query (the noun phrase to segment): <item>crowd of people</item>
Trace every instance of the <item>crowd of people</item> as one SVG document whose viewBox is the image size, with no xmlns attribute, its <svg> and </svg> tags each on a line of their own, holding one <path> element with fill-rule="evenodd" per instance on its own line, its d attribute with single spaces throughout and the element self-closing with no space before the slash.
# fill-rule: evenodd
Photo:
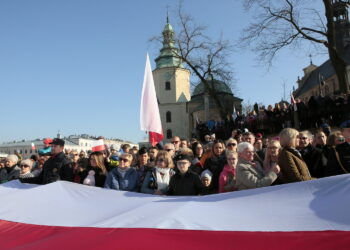
<svg viewBox="0 0 350 250">
<path fill-rule="evenodd" d="M 233 130 L 230 138 L 225 142 L 207 134 L 203 142 L 193 138 L 189 141 L 185 139 L 174 136 L 169 143 L 162 144 L 152 147 L 133 148 L 126 144 L 118 151 L 112 147 L 104 150 L 89 153 L 64 150 L 65 141 L 59 138 L 48 140 L 51 149 L 39 151 L 39 155 L 34 155 L 29 159 L 19 160 L 19 155 L 10 155 L 0 161 L 0 183 L 18 179 L 24 183 L 47 184 L 60 180 L 78 183 L 85 185 L 109 189 L 138 192 L 157 195 L 204 195 L 236 191 L 309 180 L 342 174 L 350 173 L 350 119 L 340 125 L 340 130 L 330 131 L 321 129 L 313 133 L 307 130 L 298 131 L 293 128 L 285 128 L 280 131 L 279 135 L 271 138 L 247 131 L 242 133 L 238 130 Z"/>
<path fill-rule="evenodd" d="M 284 128 L 292 127 L 298 129 L 304 130 L 309 129 L 316 129 L 325 126 L 336 126 L 340 124 L 343 119 L 344 114 L 350 113 L 350 95 L 339 95 L 334 97 L 326 96 L 313 96 L 306 102 L 297 99 L 295 104 L 283 101 L 274 105 L 269 105 L 266 107 L 263 105 L 254 104 L 252 110 L 246 113 L 234 112 L 233 117 L 229 117 L 224 121 L 216 121 L 210 120 L 206 122 L 198 122 L 194 133 L 197 137 L 202 138 L 207 134 L 216 134 L 217 138 L 226 139 L 230 136 L 232 129 L 242 129 L 246 128 L 254 133 L 277 134 Z"/>
</svg>

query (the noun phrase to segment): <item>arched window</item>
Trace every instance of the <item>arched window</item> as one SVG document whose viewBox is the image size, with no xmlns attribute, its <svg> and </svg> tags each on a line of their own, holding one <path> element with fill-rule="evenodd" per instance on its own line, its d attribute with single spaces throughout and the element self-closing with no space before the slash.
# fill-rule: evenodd
<svg viewBox="0 0 350 250">
<path fill-rule="evenodd" d="M 166 121 L 167 123 L 171 123 L 171 113 L 172 112 L 168 111 L 166 113 Z"/>
<path fill-rule="evenodd" d="M 173 136 L 172 135 L 172 131 L 173 130 L 169 129 L 166 131 L 167 139 L 171 139 Z"/>
<path fill-rule="evenodd" d="M 165 82 L 165 90 L 171 90 L 171 86 L 169 81 Z"/>
</svg>

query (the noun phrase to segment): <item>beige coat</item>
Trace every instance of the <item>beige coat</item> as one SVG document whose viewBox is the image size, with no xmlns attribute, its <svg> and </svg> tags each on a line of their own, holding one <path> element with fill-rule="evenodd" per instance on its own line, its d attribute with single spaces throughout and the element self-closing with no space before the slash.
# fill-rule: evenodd
<svg viewBox="0 0 350 250">
<path fill-rule="evenodd" d="M 264 171 L 261 166 L 258 162 L 254 162 L 255 166 L 250 162 L 246 161 L 242 159 L 239 159 L 237 164 L 236 171 L 236 183 L 238 190 L 250 189 L 255 188 L 268 186 L 272 184 L 277 178 L 276 172 L 270 171 L 266 174 L 265 175 Z"/>
</svg>

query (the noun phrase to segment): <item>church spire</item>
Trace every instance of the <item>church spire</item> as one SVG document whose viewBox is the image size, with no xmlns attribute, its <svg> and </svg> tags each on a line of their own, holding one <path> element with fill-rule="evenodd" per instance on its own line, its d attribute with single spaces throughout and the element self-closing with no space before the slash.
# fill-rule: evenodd
<svg viewBox="0 0 350 250">
<path fill-rule="evenodd" d="M 181 63 L 181 60 L 176 56 L 178 52 L 177 48 L 175 47 L 174 34 L 173 28 L 169 22 L 169 19 L 168 10 L 166 20 L 167 22 L 164 28 L 162 33 L 163 37 L 163 46 L 161 50 L 160 51 L 160 55 L 155 59 L 156 63 L 156 68 L 173 67 L 183 67 Z"/>
</svg>

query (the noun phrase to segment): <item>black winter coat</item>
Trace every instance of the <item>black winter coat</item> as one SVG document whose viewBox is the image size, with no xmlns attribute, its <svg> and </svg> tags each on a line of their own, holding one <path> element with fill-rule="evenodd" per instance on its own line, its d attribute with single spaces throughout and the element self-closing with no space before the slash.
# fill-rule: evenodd
<svg viewBox="0 0 350 250">
<path fill-rule="evenodd" d="M 336 146 L 335 148 L 331 148 L 329 154 L 328 159 L 328 163 L 325 172 L 325 176 L 330 176 L 344 174 L 350 173 L 350 144 L 346 142 Z M 336 156 L 336 151 L 338 154 L 340 162 L 338 160 Z"/>
<path fill-rule="evenodd" d="M 59 180 L 72 181 L 73 181 L 73 168 L 72 168 L 70 160 L 67 158 L 63 152 L 49 158 L 44 164 L 41 172 L 39 176 L 30 178 L 23 179 L 20 181 L 27 183 L 42 184 L 46 184 L 54 182 Z"/>
<path fill-rule="evenodd" d="M 203 193 L 203 188 L 202 184 L 198 175 L 189 170 L 184 174 L 177 173 L 171 177 L 169 185 L 169 189 L 167 193 L 169 195 L 187 196 L 188 195 L 198 195 Z"/>
<path fill-rule="evenodd" d="M 93 170 L 95 173 L 94 178 L 95 176 L 95 186 L 98 187 L 102 187 L 103 189 L 106 178 L 106 174 L 103 174 L 102 170 L 99 168 L 94 168 L 90 166 L 88 166 L 81 174 L 81 178 L 80 182 L 82 185 L 85 179 L 88 175 L 90 170 Z"/>
</svg>

